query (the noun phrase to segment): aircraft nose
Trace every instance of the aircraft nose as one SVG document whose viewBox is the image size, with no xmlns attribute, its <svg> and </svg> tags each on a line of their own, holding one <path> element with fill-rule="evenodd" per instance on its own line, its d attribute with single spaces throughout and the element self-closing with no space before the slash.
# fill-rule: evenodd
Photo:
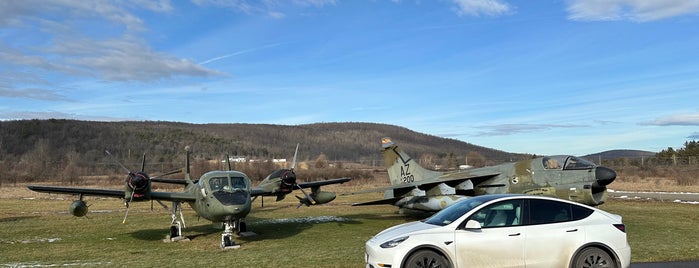
<svg viewBox="0 0 699 268">
<path fill-rule="evenodd" d="M 617 175 L 615 171 L 609 168 L 601 166 L 597 166 L 595 172 L 595 177 L 598 185 L 603 186 L 605 186 L 609 184 L 615 180 L 616 176 Z"/>
</svg>

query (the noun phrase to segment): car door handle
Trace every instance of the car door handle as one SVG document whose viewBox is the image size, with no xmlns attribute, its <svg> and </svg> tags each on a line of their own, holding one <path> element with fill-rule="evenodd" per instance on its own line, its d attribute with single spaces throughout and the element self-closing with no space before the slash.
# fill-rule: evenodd
<svg viewBox="0 0 699 268">
<path fill-rule="evenodd" d="M 517 236 L 521 235 L 519 234 L 521 233 L 516 233 L 512 234 L 507 235 L 511 237 Z"/>
<path fill-rule="evenodd" d="M 565 231 L 570 233 L 571 232 L 576 232 L 579 230 L 577 229 L 570 229 L 572 230 L 569 230 Z"/>
</svg>

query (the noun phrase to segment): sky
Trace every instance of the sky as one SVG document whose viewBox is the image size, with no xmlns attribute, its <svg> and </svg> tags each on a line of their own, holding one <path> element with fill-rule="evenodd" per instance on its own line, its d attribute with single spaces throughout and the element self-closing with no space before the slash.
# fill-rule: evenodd
<svg viewBox="0 0 699 268">
<path fill-rule="evenodd" d="M 502 0 L 224 0 L 160 1 L 134 0 L 106 1 L 36 0 L 0 1 L 0 120 L 43 119 L 72 119 L 98 121 L 169 121 L 193 123 L 253 123 L 295 125 L 328 122 L 368 122 L 389 124 L 436 136 L 456 139 L 482 146 L 515 153 L 583 155 L 617 149 L 631 149 L 657 152 L 669 147 L 682 148 L 686 141 L 699 139 L 699 0 L 556 0 L 526 1 Z"/>
</svg>

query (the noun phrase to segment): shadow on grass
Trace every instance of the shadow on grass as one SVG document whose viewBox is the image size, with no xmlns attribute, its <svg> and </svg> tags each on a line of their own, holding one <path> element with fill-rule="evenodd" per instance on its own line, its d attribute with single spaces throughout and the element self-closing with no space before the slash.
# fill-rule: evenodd
<svg viewBox="0 0 699 268">
<path fill-rule="evenodd" d="M 15 222 L 30 219 L 38 218 L 40 216 L 19 216 L 17 217 L 12 217 L 4 218 L 0 218 L 0 222 L 2 223 L 9 222 Z"/>
</svg>

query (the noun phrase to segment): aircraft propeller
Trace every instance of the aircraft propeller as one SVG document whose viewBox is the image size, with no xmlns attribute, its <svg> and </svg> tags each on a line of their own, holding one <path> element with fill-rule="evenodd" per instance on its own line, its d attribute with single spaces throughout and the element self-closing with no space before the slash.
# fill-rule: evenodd
<svg viewBox="0 0 699 268">
<path fill-rule="evenodd" d="M 140 171 L 132 171 L 117 160 L 115 158 L 108 150 L 105 150 L 106 155 L 108 155 L 113 162 L 122 168 L 127 171 L 127 175 L 126 184 L 130 193 L 128 196 L 128 200 L 125 195 L 125 199 L 126 212 L 122 224 L 124 224 L 128 216 L 129 210 L 129 204 L 133 201 L 135 197 L 141 198 L 148 194 L 150 190 L 151 179 L 159 177 L 166 176 L 182 172 L 182 169 L 177 169 L 161 174 L 157 176 L 151 177 L 145 172 L 146 159 L 146 155 L 144 152 L 142 159 L 142 163 Z M 168 207 L 159 200 L 157 200 L 159 204 L 165 208 Z M 153 208 L 153 201 L 151 198 L 151 211 Z"/>
<path fill-rule="evenodd" d="M 296 164 L 297 156 L 299 145 L 299 143 L 297 143 L 293 159 L 292 160 L 292 165 L 290 171 L 287 176 L 289 177 L 287 178 L 293 179 L 292 186 L 292 190 L 295 188 L 299 189 L 304 195 L 306 199 L 306 200 L 310 201 L 311 204 L 316 204 L 316 202 L 311 196 L 307 194 L 305 190 L 301 187 L 299 185 L 296 181 L 296 176 L 294 171 Z M 299 206 L 296 208 L 298 208 L 304 202 L 300 202 Z M 284 178 L 282 178 L 283 183 L 284 182 Z"/>
</svg>

